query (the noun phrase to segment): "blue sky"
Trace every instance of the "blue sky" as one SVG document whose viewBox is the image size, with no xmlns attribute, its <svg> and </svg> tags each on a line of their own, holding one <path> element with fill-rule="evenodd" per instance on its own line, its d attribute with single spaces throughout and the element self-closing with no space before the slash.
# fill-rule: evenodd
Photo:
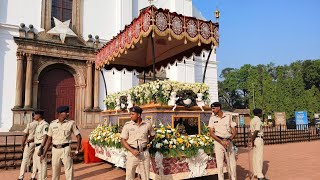
<svg viewBox="0 0 320 180">
<path fill-rule="evenodd" d="M 220 27 L 219 31 L 220 35 L 220 45 L 217 51 L 217 60 L 219 61 L 218 70 L 218 75 L 220 75 L 221 70 L 228 67 L 239 68 L 245 64 L 253 64 L 251 65 L 274 63 L 277 65 L 289 64 L 297 60 L 316 59 L 320 59 L 320 0 L 193 0 L 194 5 L 201 11 L 205 18 L 210 19 L 215 21 L 214 12 L 218 6 L 221 15 L 219 21 Z"/>
</svg>

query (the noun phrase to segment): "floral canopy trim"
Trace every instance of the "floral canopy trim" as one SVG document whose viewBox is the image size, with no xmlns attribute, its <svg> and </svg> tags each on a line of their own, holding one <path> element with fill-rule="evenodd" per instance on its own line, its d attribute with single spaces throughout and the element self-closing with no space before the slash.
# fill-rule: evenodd
<svg viewBox="0 0 320 180">
<path fill-rule="evenodd" d="M 211 45 L 212 49 L 219 44 L 218 23 L 214 23 L 210 21 L 205 21 L 175 13 L 176 12 L 170 12 L 166 9 L 158 9 L 154 6 L 150 6 L 141 11 L 140 15 L 132 21 L 130 25 L 126 26 L 124 30 L 98 50 L 95 61 L 97 70 L 109 64 L 122 54 L 127 54 L 129 49 L 134 47 L 138 42 L 142 43 L 142 39 L 149 36 L 152 32 L 152 37 L 159 36 L 168 36 L 168 42 L 173 38 L 177 40 L 184 40 L 184 45 L 189 41 L 194 43 L 198 43 L 198 47 L 202 44 Z"/>
</svg>

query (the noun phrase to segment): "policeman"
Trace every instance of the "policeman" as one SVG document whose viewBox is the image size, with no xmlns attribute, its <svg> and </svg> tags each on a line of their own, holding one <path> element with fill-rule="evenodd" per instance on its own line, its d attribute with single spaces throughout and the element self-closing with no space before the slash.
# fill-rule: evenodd
<svg viewBox="0 0 320 180">
<path fill-rule="evenodd" d="M 259 180 L 267 180 L 263 174 L 262 172 L 263 164 L 263 148 L 264 144 L 263 139 L 263 135 L 262 122 L 260 118 L 262 117 L 262 110 L 257 108 L 253 110 L 254 118 L 251 120 L 250 125 L 250 131 L 252 138 L 251 137 L 251 142 L 253 150 L 253 156 L 252 160 L 253 168 L 253 173 L 258 179 Z"/>
<path fill-rule="evenodd" d="M 52 142 L 53 146 L 52 151 L 52 180 L 60 180 L 61 167 L 62 163 L 64 165 L 65 175 L 67 180 L 73 180 L 74 178 L 73 162 L 72 158 L 79 153 L 80 148 L 81 144 L 81 137 L 80 132 L 76 125 L 75 121 L 68 119 L 69 115 L 69 106 L 61 106 L 57 108 L 58 118 L 50 123 L 48 133 L 48 137 L 45 149 L 43 155 L 41 155 L 41 160 L 43 160 Z M 71 135 L 72 133 L 76 136 L 77 140 L 77 144 L 76 151 L 72 154 L 70 143 L 72 142 Z"/>
<path fill-rule="evenodd" d="M 121 142 L 124 147 L 129 151 L 127 155 L 126 168 L 126 180 L 133 180 L 135 177 L 136 168 L 139 166 L 139 170 L 141 177 L 141 179 L 145 180 L 149 180 L 150 168 L 150 156 L 147 147 L 148 142 L 152 141 L 155 135 L 155 132 L 150 123 L 145 121 L 142 121 L 141 116 L 142 110 L 139 106 L 134 106 L 130 108 L 130 115 L 131 121 L 127 122 L 124 126 L 121 133 Z M 150 135 L 149 137 L 148 139 L 148 135 Z"/>
<path fill-rule="evenodd" d="M 28 122 L 27 126 L 23 132 L 24 132 L 24 135 L 22 140 L 22 144 L 23 158 L 21 163 L 20 174 L 18 179 L 21 180 L 23 179 L 25 171 L 26 171 L 27 164 L 31 161 L 31 158 L 34 152 L 35 147 L 34 140 L 34 136 L 36 128 L 38 124 L 38 122 L 37 121 L 33 121 L 29 123 Z M 33 168 L 33 172 L 31 178 L 32 179 L 34 179 L 36 174 L 36 172 Z M 33 115 L 34 117 L 34 114 Z"/>
<path fill-rule="evenodd" d="M 49 125 L 43 118 L 44 116 L 44 112 L 40 110 L 34 112 L 34 118 L 37 122 L 38 120 L 38 126 L 36 127 L 34 140 L 35 144 L 35 151 L 33 155 L 33 166 L 35 167 L 34 170 L 35 172 L 38 171 L 38 180 L 45 180 L 47 175 L 47 157 L 45 156 L 41 163 L 40 158 L 40 157 L 43 153 L 43 149 L 45 145 L 47 138 L 48 129 Z"/>
<path fill-rule="evenodd" d="M 237 132 L 236 127 L 236 123 L 232 121 L 232 116 L 221 111 L 221 105 L 219 102 L 215 102 L 211 104 L 213 114 L 210 118 L 208 127 L 210 128 L 210 134 L 214 139 L 214 151 L 215 153 L 218 172 L 218 180 L 224 180 L 223 166 L 224 158 L 226 155 L 227 162 L 228 172 L 231 179 L 234 180 L 236 179 L 236 164 L 235 153 L 232 141 L 235 137 Z"/>
</svg>

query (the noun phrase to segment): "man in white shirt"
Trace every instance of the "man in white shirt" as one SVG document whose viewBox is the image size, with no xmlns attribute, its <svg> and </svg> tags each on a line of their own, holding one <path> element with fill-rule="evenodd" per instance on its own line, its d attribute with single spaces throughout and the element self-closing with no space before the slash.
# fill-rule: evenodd
<svg viewBox="0 0 320 180">
<path fill-rule="evenodd" d="M 262 172 L 263 164 L 263 148 L 264 144 L 263 139 L 263 135 L 262 122 L 260 118 L 262 117 L 262 110 L 257 108 L 253 110 L 254 118 L 251 120 L 250 125 L 251 140 L 251 144 L 253 149 L 253 156 L 252 160 L 253 168 L 253 173 L 258 179 L 259 180 L 267 180 L 263 174 Z"/>
</svg>

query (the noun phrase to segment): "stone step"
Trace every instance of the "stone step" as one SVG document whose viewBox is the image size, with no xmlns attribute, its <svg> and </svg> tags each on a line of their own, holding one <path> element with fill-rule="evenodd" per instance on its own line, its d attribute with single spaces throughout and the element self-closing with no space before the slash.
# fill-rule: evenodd
<svg viewBox="0 0 320 180">
<path fill-rule="evenodd" d="M 10 144 L 6 146 L 2 144 L 0 146 L 0 169 L 2 169 L 15 168 L 20 167 L 23 153 L 21 146 L 21 144 Z M 74 158 L 74 163 L 78 163 L 83 162 L 84 159 L 83 154 L 84 153 L 80 153 L 75 157 Z M 48 164 L 51 164 L 51 148 L 50 148 L 47 154 L 48 156 Z M 74 151 L 76 148 L 77 143 L 76 142 L 72 142 L 71 145 L 72 150 Z"/>
</svg>

